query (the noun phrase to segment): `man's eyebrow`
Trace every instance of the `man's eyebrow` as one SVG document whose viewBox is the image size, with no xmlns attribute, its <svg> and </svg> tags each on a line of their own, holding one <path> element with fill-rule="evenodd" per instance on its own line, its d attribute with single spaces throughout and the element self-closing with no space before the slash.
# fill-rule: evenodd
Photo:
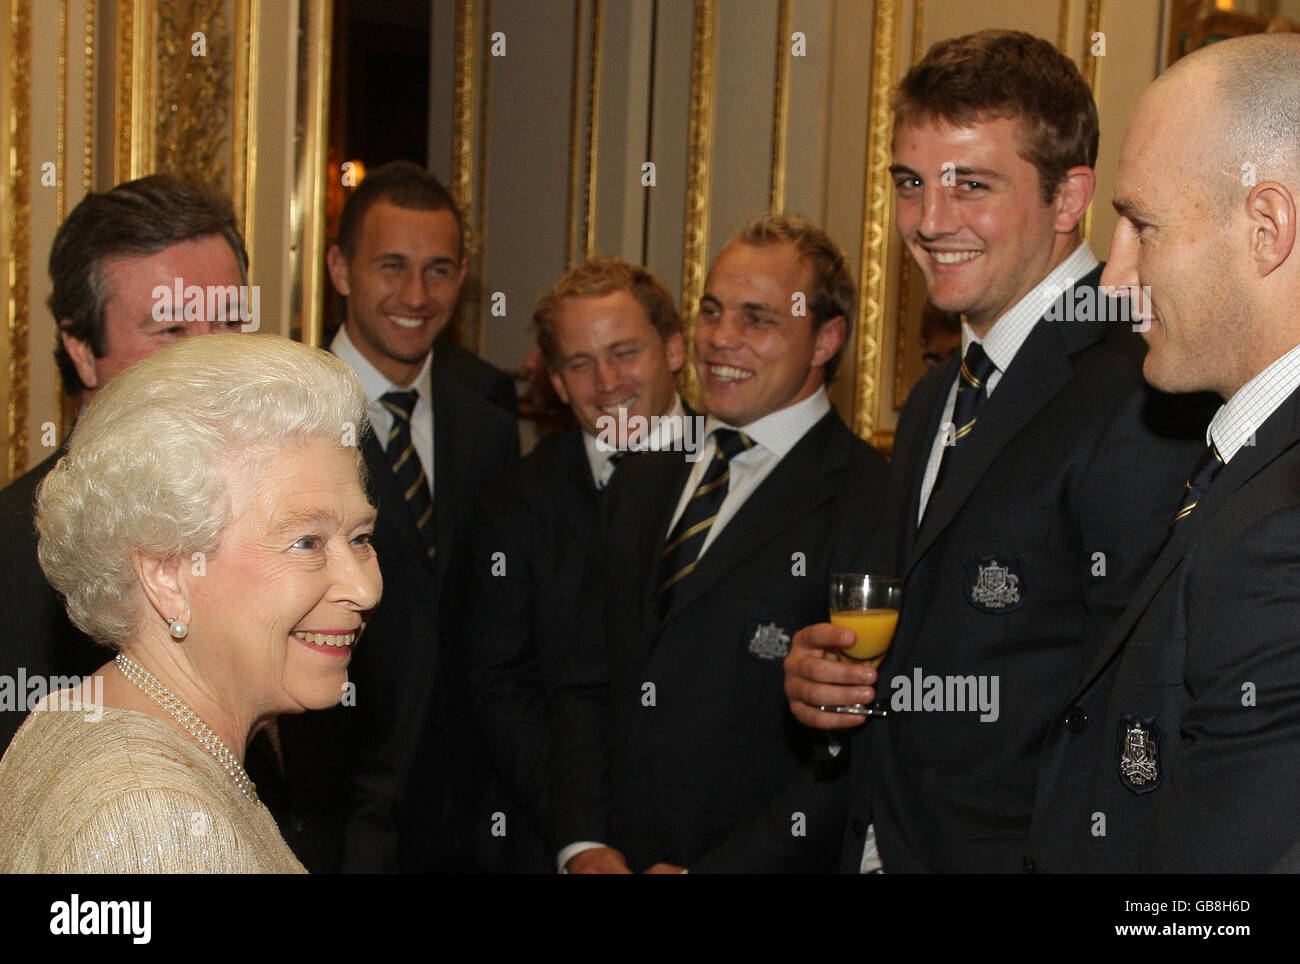
<svg viewBox="0 0 1300 964">
<path fill-rule="evenodd" d="M 1131 221 L 1147 221 L 1146 212 L 1134 202 L 1127 199 L 1121 199 L 1117 198 L 1112 200 L 1112 206 L 1119 215 Z"/>
<path fill-rule="evenodd" d="M 955 166 L 949 170 L 956 175 L 964 177 L 972 176 L 987 179 L 1005 179 L 1005 175 L 999 171 L 991 169 L 967 166 Z M 901 164 L 891 164 L 889 168 L 891 174 L 896 176 L 902 174 L 920 178 L 919 174 L 909 167 Z"/>
</svg>

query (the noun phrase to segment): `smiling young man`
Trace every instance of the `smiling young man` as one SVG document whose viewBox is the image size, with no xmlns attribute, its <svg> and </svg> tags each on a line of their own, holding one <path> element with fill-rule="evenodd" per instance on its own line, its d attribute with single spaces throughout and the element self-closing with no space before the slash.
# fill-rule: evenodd
<svg viewBox="0 0 1300 964">
<path fill-rule="evenodd" d="M 434 176 L 411 164 L 395 162 L 372 171 L 348 198 L 340 219 L 339 237 L 327 253 L 330 278 L 346 302 L 346 320 L 329 347 L 358 374 L 367 397 L 371 429 L 361 441 L 373 499 L 380 512 L 373 538 L 387 592 L 351 665 L 355 702 L 324 713 L 281 721 L 284 766 L 297 828 L 288 839 L 312 871 L 464 869 L 463 809 L 475 791 L 480 765 L 465 718 L 451 650 L 463 619 L 470 515 L 475 495 L 518 461 L 518 437 L 513 418 L 435 364 L 435 340 L 452 318 L 465 274 L 460 217 L 450 196 Z"/>
<path fill-rule="evenodd" d="M 845 426 L 829 403 L 825 388 L 843 353 L 848 320 L 854 317 L 854 285 L 839 249 L 822 231 L 796 217 L 763 216 L 746 227 L 720 252 L 707 277 L 693 337 L 708 436 L 695 462 L 674 451 L 631 456 L 618 469 L 604 509 L 605 631 L 584 633 L 577 667 L 556 699 L 555 831 L 560 865 L 572 872 L 626 872 L 630 869 L 746 871 L 819 870 L 831 865 L 838 842 L 838 825 L 828 820 L 791 835 L 791 813 L 820 810 L 843 769 L 833 762 L 819 783 L 786 793 L 822 744 L 818 735 L 792 725 L 781 695 L 781 662 L 794 630 L 825 613 L 829 574 L 865 564 L 863 537 L 877 525 L 886 469 L 884 460 Z"/>
<path fill-rule="evenodd" d="M 689 415 L 676 391 L 675 376 L 685 362 L 685 347 L 674 299 L 661 282 L 640 266 L 602 257 L 576 266 L 541 296 L 533 315 L 538 344 L 552 373 L 553 388 L 573 412 L 578 426 L 544 438 L 520 466 L 482 499 L 478 507 L 473 562 L 475 591 L 463 654 L 475 723 L 510 799 L 483 799 L 476 808 L 477 843 L 490 868 L 513 871 L 553 872 L 555 850 L 551 818 L 552 702 L 572 658 L 575 640 L 599 619 L 602 598 L 597 508 L 601 494 L 628 455 L 627 439 L 617 440 L 617 425 L 669 416 L 655 424 L 659 435 L 643 441 L 650 448 L 670 448 L 681 431 L 681 420 Z M 506 815 L 507 834 L 491 834 L 494 812 Z M 623 441 L 624 452 L 610 444 L 606 441 Z"/>
<path fill-rule="evenodd" d="M 1300 39 L 1290 34 L 1229 39 L 1182 59 L 1145 92 L 1134 110 L 1120 150 L 1114 201 L 1120 214 L 1104 279 L 1128 290 L 1146 290 L 1141 309 L 1150 320 L 1145 375 L 1154 385 L 1172 391 L 1208 390 L 1225 400 L 1204 433 L 1205 451 L 1175 516 L 1170 537 L 1123 616 L 1061 705 L 1069 712 L 1052 729 L 1035 818 L 1034 857 L 1050 872 L 1251 873 L 1296 869 L 1300 815 L 1300 552 L 1300 323 L 1295 312 L 1300 273 L 1297 221 L 1300 193 Z"/>
<path fill-rule="evenodd" d="M 205 298 L 197 316 L 186 320 L 160 309 L 155 290 L 196 285 L 205 291 L 246 284 L 247 256 L 230 201 L 197 185 L 164 175 L 152 175 L 83 197 L 60 226 L 52 245 L 49 266 L 52 288 L 49 305 L 60 329 L 56 359 L 65 391 L 88 404 L 103 387 L 128 366 L 181 339 L 221 331 L 238 331 L 244 327 L 237 305 L 226 305 L 225 316 L 209 317 Z M 69 621 L 62 600 L 48 584 L 38 564 L 33 508 L 36 489 L 67 449 L 63 443 L 52 454 L 0 492 L 0 620 L 8 629 L 0 659 L 0 674 L 30 678 L 87 674 L 102 661 L 102 651 Z M 6 747 L 26 714 L 25 700 L 0 713 L 0 752 Z"/>
<path fill-rule="evenodd" d="M 1030 865 L 1028 839 L 1044 740 L 1085 668 L 1153 560 L 1198 449 L 1194 407 L 1187 427 L 1171 424 L 1170 410 L 1188 406 L 1155 396 L 1141 380 L 1143 343 L 1116 311 L 1052 322 L 1063 303 L 1112 307 L 1097 292 L 1101 269 L 1077 228 L 1093 193 L 1098 131 L 1092 95 L 1073 64 L 1046 41 L 1020 32 L 988 31 L 937 43 L 906 76 L 896 94 L 893 164 L 899 234 L 925 275 L 933 304 L 963 316 L 962 351 L 917 383 L 900 417 L 892 463 L 884 539 L 874 569 L 902 578 L 902 611 L 891 649 L 878 671 L 825 658 L 854 640 L 852 634 L 824 623 L 798 632 L 786 663 L 786 692 L 798 720 L 833 731 L 854 726 L 850 812 L 841 855 L 842 871 L 1018 872 Z M 833 708 L 878 699 L 889 715 L 866 719 Z M 974 685 L 998 705 L 957 699 Z"/>
</svg>

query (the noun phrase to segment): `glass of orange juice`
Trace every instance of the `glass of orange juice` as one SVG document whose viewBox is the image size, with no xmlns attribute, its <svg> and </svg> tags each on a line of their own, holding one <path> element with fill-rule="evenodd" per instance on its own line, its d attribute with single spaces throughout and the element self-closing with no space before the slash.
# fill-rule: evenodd
<svg viewBox="0 0 1300 964">
<path fill-rule="evenodd" d="M 853 629 L 857 638 L 853 645 L 839 652 L 839 657 L 845 661 L 864 662 L 877 668 L 891 644 L 898 621 L 901 602 L 901 584 L 899 580 L 870 574 L 838 573 L 830 577 L 830 623 Z M 884 716 L 886 711 L 862 704 L 852 704 L 834 708 L 838 712 L 872 716 Z"/>
</svg>

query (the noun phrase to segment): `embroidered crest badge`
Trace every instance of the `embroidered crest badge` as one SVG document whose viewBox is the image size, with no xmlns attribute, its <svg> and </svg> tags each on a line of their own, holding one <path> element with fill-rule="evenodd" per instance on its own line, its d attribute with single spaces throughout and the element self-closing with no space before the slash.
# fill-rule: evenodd
<svg viewBox="0 0 1300 964">
<path fill-rule="evenodd" d="M 1024 603 L 1026 590 L 1023 564 L 1017 559 L 1000 561 L 991 555 L 969 560 L 964 566 L 965 574 L 965 594 L 969 603 L 976 608 L 989 613 L 1003 613 L 1017 609 Z"/>
<path fill-rule="evenodd" d="M 1135 794 L 1143 794 L 1157 789 L 1163 782 L 1164 775 L 1161 765 L 1161 747 L 1163 735 L 1157 726 L 1153 717 L 1146 717 L 1133 714 L 1123 714 L 1119 720 L 1117 748 L 1119 777 L 1124 786 Z"/>
<path fill-rule="evenodd" d="M 763 661 L 782 661 L 789 652 L 792 634 L 774 621 L 760 622 L 751 622 L 746 628 L 745 635 L 749 654 Z"/>
</svg>

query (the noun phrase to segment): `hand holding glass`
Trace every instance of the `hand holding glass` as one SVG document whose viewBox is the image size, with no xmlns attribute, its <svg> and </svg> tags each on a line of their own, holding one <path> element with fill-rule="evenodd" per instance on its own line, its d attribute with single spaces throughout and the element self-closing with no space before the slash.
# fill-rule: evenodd
<svg viewBox="0 0 1300 964">
<path fill-rule="evenodd" d="M 842 661 L 868 662 L 874 669 L 879 665 L 890 645 L 897 625 L 901 600 L 901 585 L 898 580 L 869 574 L 842 573 L 831 575 L 830 592 L 830 623 L 852 629 L 856 636 L 856 643 L 836 654 Z M 860 704 L 822 708 L 829 711 L 883 717 L 887 711 Z"/>
</svg>

